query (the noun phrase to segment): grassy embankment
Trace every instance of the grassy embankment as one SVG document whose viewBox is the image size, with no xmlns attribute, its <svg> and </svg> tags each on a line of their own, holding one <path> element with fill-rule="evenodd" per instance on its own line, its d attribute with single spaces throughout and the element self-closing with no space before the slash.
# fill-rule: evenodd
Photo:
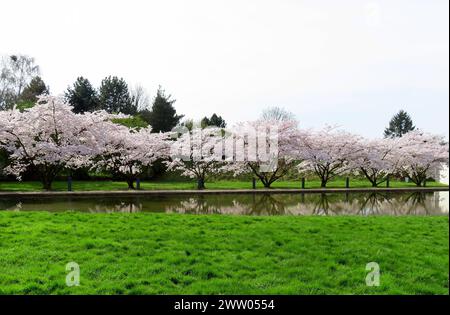
<svg viewBox="0 0 450 315">
<path fill-rule="evenodd" d="M 74 191 L 86 191 L 103 190 L 107 191 L 116 190 L 126 190 L 127 186 L 125 182 L 110 181 L 107 180 L 103 181 L 73 181 L 72 187 Z M 161 181 L 149 181 L 141 182 L 141 189 L 146 190 L 173 190 L 196 189 L 198 185 L 193 181 L 172 181 L 165 180 Z M 0 191 L 41 191 L 42 187 L 41 183 L 37 181 L 28 181 L 26 182 L 0 182 Z M 206 189 L 251 189 L 252 185 L 251 181 L 243 181 L 221 180 L 206 183 Z M 275 189 L 288 189 L 301 188 L 301 181 L 277 181 L 271 187 Z M 369 181 L 358 179 L 350 179 L 350 188 L 370 188 L 371 185 Z M 415 183 L 408 183 L 400 181 L 391 181 L 389 186 L 394 188 L 403 187 L 416 187 Z M 345 180 L 340 179 L 330 182 L 326 188 L 345 188 Z M 56 181 L 53 185 L 53 190 L 58 191 L 63 191 L 67 190 L 67 182 L 63 181 Z M 320 188 L 320 180 L 307 180 L 305 188 Z M 447 186 L 436 182 L 428 182 L 426 187 L 442 187 Z M 257 189 L 263 188 L 261 183 L 257 181 Z M 381 184 L 380 187 L 385 187 L 385 184 Z"/>
<path fill-rule="evenodd" d="M 237 294 L 448 294 L 449 258 L 449 217 L 298 217 L 286 216 L 266 217 L 162 214 L 98 214 L 34 212 L 28 213 L 0 212 L 0 294 Z M 81 282 L 79 287 L 67 287 L 65 265 L 72 260 L 80 265 Z M 368 262 L 377 262 L 381 269 L 381 285 L 377 287 L 366 286 L 365 279 L 368 272 L 365 268 Z"/>
</svg>

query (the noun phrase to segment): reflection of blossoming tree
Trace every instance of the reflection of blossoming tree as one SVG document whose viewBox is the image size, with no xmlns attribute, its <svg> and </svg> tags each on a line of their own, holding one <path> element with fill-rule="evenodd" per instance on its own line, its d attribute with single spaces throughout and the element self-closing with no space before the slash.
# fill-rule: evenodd
<svg viewBox="0 0 450 315">
<path fill-rule="evenodd" d="M 227 198 L 227 196 L 223 196 L 217 195 L 211 196 L 198 195 L 181 200 L 178 203 L 169 205 L 166 210 L 170 212 L 183 213 L 208 214 L 229 214 L 252 215 L 279 215 L 286 214 L 286 207 L 289 204 L 283 196 L 280 197 L 269 194 L 253 194 L 251 195 L 240 195 L 241 198 Z"/>
<path fill-rule="evenodd" d="M 428 214 L 430 213 L 429 205 L 427 203 L 427 196 L 425 193 L 421 192 L 414 192 L 410 194 L 405 198 L 405 204 L 410 204 L 410 207 L 408 207 L 408 212 L 405 214 L 415 214 L 419 213 Z"/>
<path fill-rule="evenodd" d="M 317 198 L 312 211 L 312 214 L 317 215 L 328 215 L 328 211 L 330 207 L 330 205 L 328 201 L 328 197 L 327 194 L 321 192 L 320 197 L 321 198 Z"/>
<path fill-rule="evenodd" d="M 386 203 L 390 203 L 388 198 L 386 194 L 375 192 L 364 195 L 366 196 L 361 202 L 360 209 L 357 214 L 362 214 L 366 215 L 371 214 L 379 214 L 383 211 L 382 210 L 386 208 Z M 396 211 L 396 209 L 393 210 Z"/>
<path fill-rule="evenodd" d="M 196 214 L 215 214 L 228 213 L 229 209 L 232 211 L 241 210 L 241 208 L 238 203 L 232 202 L 231 206 L 226 205 L 225 203 L 215 199 L 209 198 L 204 198 L 207 196 L 201 195 L 194 195 L 196 196 L 189 197 L 183 200 L 179 200 L 177 203 L 168 205 L 166 209 L 167 212 L 183 213 Z M 239 211 L 236 212 L 239 213 Z"/>
<path fill-rule="evenodd" d="M 261 195 L 254 195 L 254 202 L 252 203 L 248 213 L 249 215 L 253 214 L 257 214 L 259 215 L 263 214 L 268 215 L 281 215 L 286 214 L 286 209 L 287 203 L 286 199 L 282 199 L 275 195 L 269 194 L 263 194 Z"/>
<path fill-rule="evenodd" d="M 89 212 L 95 213 L 99 212 L 104 213 L 114 213 L 118 212 L 125 213 L 134 213 L 141 212 L 143 208 L 141 203 L 140 203 L 136 201 L 132 202 L 119 202 L 105 206 L 106 205 L 98 205 L 94 207 L 89 208 Z"/>
</svg>

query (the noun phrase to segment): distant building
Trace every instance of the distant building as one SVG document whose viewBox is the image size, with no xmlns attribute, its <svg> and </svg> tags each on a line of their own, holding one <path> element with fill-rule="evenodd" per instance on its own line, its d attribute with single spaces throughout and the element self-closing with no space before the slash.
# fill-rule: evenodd
<svg viewBox="0 0 450 315">
<path fill-rule="evenodd" d="M 443 164 L 440 165 L 442 166 L 432 169 L 429 173 L 429 178 L 431 178 L 435 180 L 437 182 L 444 184 L 449 185 L 449 170 L 447 165 Z"/>
<path fill-rule="evenodd" d="M 437 175 L 435 179 L 435 180 L 441 183 L 449 185 L 449 171 L 448 166 L 444 165 L 442 165 L 444 166 L 437 171 Z"/>
</svg>

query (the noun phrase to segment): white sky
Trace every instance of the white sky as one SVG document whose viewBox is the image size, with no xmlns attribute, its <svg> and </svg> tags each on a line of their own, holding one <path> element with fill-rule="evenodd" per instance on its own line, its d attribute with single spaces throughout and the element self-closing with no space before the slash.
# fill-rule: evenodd
<svg viewBox="0 0 450 315">
<path fill-rule="evenodd" d="M 42 76 L 54 94 L 62 93 L 78 76 L 85 76 L 97 87 L 102 78 L 110 74 L 124 77 L 132 85 L 140 82 L 153 97 L 159 84 L 177 99 L 176 106 L 178 112 L 197 119 L 215 112 L 223 116 L 229 123 L 257 118 L 266 106 L 282 106 L 295 113 L 302 127 L 320 127 L 326 124 L 337 124 L 348 130 L 367 136 L 380 136 L 392 115 L 402 108 L 409 112 L 417 126 L 427 131 L 449 135 L 449 2 L 445 0 L 330 1 L 272 0 L 163 0 L 159 1 L 41 0 L 0 0 L 0 54 L 22 53 L 35 57 L 42 70 Z"/>
</svg>

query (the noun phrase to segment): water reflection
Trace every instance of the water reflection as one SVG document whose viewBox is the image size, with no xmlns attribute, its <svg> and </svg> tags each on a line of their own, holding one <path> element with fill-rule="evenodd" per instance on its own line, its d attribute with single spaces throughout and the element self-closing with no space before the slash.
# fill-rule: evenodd
<svg viewBox="0 0 450 315">
<path fill-rule="evenodd" d="M 13 198 L 0 198 L 0 209 L 18 211 L 35 211 L 39 210 L 56 211 L 114 212 L 132 213 L 137 212 L 157 212 L 199 214 L 269 215 L 360 215 L 364 216 L 375 215 L 448 215 L 448 192 L 381 193 L 374 192 L 372 193 L 337 193 L 255 194 L 243 194 L 181 195 L 155 195 L 131 197 L 71 197 Z"/>
</svg>

